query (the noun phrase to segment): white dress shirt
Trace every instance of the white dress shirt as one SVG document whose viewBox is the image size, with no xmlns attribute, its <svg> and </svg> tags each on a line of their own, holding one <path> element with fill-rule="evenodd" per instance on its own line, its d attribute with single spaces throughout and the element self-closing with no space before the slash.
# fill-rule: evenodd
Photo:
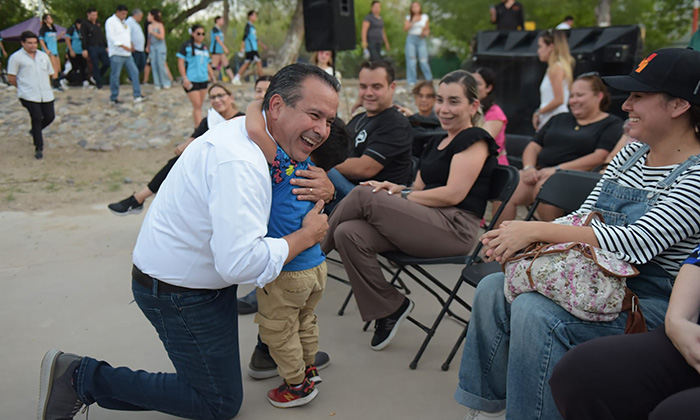
<svg viewBox="0 0 700 420">
<path fill-rule="evenodd" d="M 45 102 L 50 102 L 54 100 L 54 96 L 49 78 L 54 72 L 53 67 L 47 54 L 42 51 L 37 50 L 34 57 L 28 54 L 24 48 L 21 48 L 9 57 L 7 74 L 16 76 L 18 97 L 27 101 L 40 103 Z"/>
<path fill-rule="evenodd" d="M 140 24 L 131 16 L 126 20 L 127 27 L 129 27 L 131 40 L 135 51 L 141 52 L 145 52 L 145 36 L 142 28 Z"/>
<path fill-rule="evenodd" d="M 128 50 L 121 47 L 121 45 L 131 49 L 131 37 L 129 28 L 125 21 L 118 18 L 116 14 L 109 17 L 105 23 L 105 29 L 108 47 L 108 52 L 109 56 L 131 56 L 131 52 Z"/>
<path fill-rule="evenodd" d="M 235 118 L 216 126 L 190 144 L 171 170 L 150 207 L 143 223 L 133 254 L 133 262 L 142 272 L 167 283 L 188 288 L 219 289 L 235 284 L 252 283 L 260 287 L 274 280 L 279 274 L 289 253 L 288 243 L 283 239 L 266 238 L 271 202 L 271 180 L 267 163 L 261 149 L 249 138 L 245 128 L 245 118 Z"/>
</svg>

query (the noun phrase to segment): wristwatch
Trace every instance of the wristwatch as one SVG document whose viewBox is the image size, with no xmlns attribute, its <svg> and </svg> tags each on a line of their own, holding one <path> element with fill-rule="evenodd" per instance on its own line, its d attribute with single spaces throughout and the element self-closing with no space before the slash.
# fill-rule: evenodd
<svg viewBox="0 0 700 420">
<path fill-rule="evenodd" d="M 408 196 L 412 191 L 411 189 L 405 189 L 401 191 L 401 198 L 407 200 Z"/>
</svg>

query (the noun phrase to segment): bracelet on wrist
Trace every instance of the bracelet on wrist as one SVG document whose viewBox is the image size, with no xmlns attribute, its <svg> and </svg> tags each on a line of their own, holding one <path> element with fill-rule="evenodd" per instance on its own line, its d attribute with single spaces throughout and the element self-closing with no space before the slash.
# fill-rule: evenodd
<svg viewBox="0 0 700 420">
<path fill-rule="evenodd" d="M 523 171 L 533 168 L 531 169 L 534 169 L 534 166 L 532 165 L 528 165 L 524 167 L 523 166 Z"/>
<path fill-rule="evenodd" d="M 405 189 L 401 191 L 401 198 L 406 200 L 408 199 L 408 195 L 413 191 L 410 189 Z"/>
</svg>

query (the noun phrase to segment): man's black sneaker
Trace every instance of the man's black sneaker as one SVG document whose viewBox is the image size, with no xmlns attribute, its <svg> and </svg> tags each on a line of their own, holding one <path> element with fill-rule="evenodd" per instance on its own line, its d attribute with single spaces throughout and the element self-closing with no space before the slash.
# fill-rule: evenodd
<svg viewBox="0 0 700 420">
<path fill-rule="evenodd" d="M 64 353 L 53 348 L 46 353 L 41 363 L 40 384 L 40 392 L 38 408 L 38 420 L 73 419 L 84 404 L 71 384 L 73 374 L 80 364 L 82 358 L 76 355 Z"/>
<path fill-rule="evenodd" d="M 247 372 L 250 377 L 256 379 L 266 379 L 278 376 L 277 365 L 276 363 L 269 353 L 263 352 L 257 345 L 251 357 Z M 315 357 L 314 366 L 319 370 L 327 367 L 330 363 L 330 358 L 328 354 L 319 350 Z"/>
<path fill-rule="evenodd" d="M 400 308 L 395 312 L 389 316 L 381 319 L 376 320 L 375 326 L 375 330 L 370 347 L 374 350 L 378 351 L 384 349 L 391 341 L 394 337 L 400 324 L 406 319 L 415 306 L 413 301 L 407 298 L 406 298 Z"/>
<path fill-rule="evenodd" d="M 116 215 L 123 216 L 130 214 L 137 214 L 143 212 L 143 203 L 138 203 L 133 194 L 131 196 L 119 202 L 113 203 L 108 205 L 109 210 Z"/>
<path fill-rule="evenodd" d="M 43 152 L 40 150 L 36 150 L 35 153 L 35 159 L 39 160 L 43 159 Z"/>
<path fill-rule="evenodd" d="M 243 297 L 238 299 L 238 311 L 239 315 L 244 315 L 249 314 L 256 313 L 258 309 L 258 303 L 256 293 L 256 289 L 253 289 L 252 291 Z"/>
<path fill-rule="evenodd" d="M 117 99 L 115 99 L 110 101 L 111 105 L 118 105 L 123 104 L 123 102 Z"/>
</svg>

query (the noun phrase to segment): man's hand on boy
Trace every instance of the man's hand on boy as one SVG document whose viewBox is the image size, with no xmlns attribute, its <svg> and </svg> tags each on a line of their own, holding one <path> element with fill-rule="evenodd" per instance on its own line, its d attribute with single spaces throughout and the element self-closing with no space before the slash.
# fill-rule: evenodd
<svg viewBox="0 0 700 420">
<path fill-rule="evenodd" d="M 292 191 L 297 197 L 298 200 L 317 202 L 317 201 L 322 200 L 327 203 L 331 201 L 334 195 L 335 188 L 323 169 L 313 166 L 309 166 L 308 170 L 297 170 L 295 174 L 298 178 L 294 178 L 289 182 L 296 187 Z"/>
</svg>

